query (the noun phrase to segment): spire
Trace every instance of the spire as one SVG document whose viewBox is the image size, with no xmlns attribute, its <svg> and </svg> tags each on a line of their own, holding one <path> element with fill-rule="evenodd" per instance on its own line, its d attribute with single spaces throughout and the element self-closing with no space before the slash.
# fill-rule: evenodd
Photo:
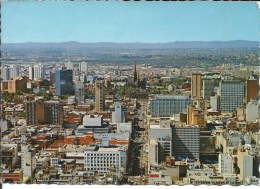
<svg viewBox="0 0 260 189">
<path fill-rule="evenodd" d="M 136 63 L 135 61 L 134 72 L 134 82 L 138 81 L 137 80 L 137 74 Z"/>
</svg>

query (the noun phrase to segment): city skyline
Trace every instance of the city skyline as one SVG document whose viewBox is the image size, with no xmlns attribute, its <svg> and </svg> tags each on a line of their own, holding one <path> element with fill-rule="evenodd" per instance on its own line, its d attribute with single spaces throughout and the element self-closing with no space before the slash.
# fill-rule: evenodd
<svg viewBox="0 0 260 189">
<path fill-rule="evenodd" d="M 176 41 L 223 41 L 240 40 L 259 41 L 259 35 L 260 27 L 257 3 L 251 2 L 247 3 L 201 2 L 150 2 L 63 2 L 2 2 L 2 43 L 9 43 L 40 42 L 62 42 L 71 41 L 95 43 L 100 42 L 129 43 L 133 42 L 152 43 L 164 43 Z M 15 11 L 16 14 L 11 14 Z"/>
</svg>

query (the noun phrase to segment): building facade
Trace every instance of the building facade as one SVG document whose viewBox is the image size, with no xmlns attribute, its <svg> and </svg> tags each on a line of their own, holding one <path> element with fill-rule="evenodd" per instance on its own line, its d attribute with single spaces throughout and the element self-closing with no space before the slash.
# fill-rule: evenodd
<svg viewBox="0 0 260 189">
<path fill-rule="evenodd" d="M 246 103 L 250 102 L 250 100 L 254 100 L 258 98 L 259 94 L 259 83 L 258 79 L 254 78 L 255 77 L 250 77 L 246 82 Z"/>
<path fill-rule="evenodd" d="M 61 102 L 57 101 L 46 101 L 44 104 L 44 115 L 45 123 L 47 124 L 58 125 L 62 125 L 63 121 L 63 104 Z"/>
<path fill-rule="evenodd" d="M 72 70 L 66 70 L 62 69 L 64 70 L 56 70 L 55 75 L 55 81 L 56 95 L 72 95 L 74 94 L 73 83 L 73 74 Z"/>
<path fill-rule="evenodd" d="M 95 85 L 95 111 L 99 112 L 104 110 L 105 106 L 104 88 L 104 80 L 98 79 L 97 78 Z"/>
<path fill-rule="evenodd" d="M 210 100 L 210 97 L 214 94 L 214 90 L 215 86 L 214 85 L 214 80 L 210 79 L 203 79 L 203 88 L 202 95 L 203 99 Z"/>
<path fill-rule="evenodd" d="M 243 106 L 244 96 L 244 91 L 245 91 L 244 87 L 244 83 L 239 81 L 221 81 L 220 84 L 219 88 L 220 102 L 220 108 L 221 112 L 227 112 L 231 113 L 235 111 L 239 106 Z"/>
<path fill-rule="evenodd" d="M 122 149 L 118 148 L 100 148 L 96 151 L 85 151 L 84 154 L 84 166 L 85 170 L 90 171 L 97 171 L 101 173 L 106 173 L 113 167 L 117 168 L 118 169 L 125 169 L 126 167 L 126 162 L 127 158 L 126 155 L 126 151 Z"/>
<path fill-rule="evenodd" d="M 85 87 L 84 83 L 78 83 L 77 85 L 76 83 L 75 90 L 75 95 L 77 102 L 84 103 L 85 101 Z"/>
<path fill-rule="evenodd" d="M 192 100 L 195 100 L 201 97 L 201 74 L 199 73 L 194 73 L 192 74 L 191 87 L 191 96 Z"/>
<path fill-rule="evenodd" d="M 188 158 L 191 159 L 199 159 L 200 147 L 200 130 L 198 126 L 188 126 L 178 127 L 172 126 L 172 155 L 176 158 L 174 159 L 180 160 Z"/>
<path fill-rule="evenodd" d="M 229 154 L 225 153 L 225 154 L 220 153 L 218 157 L 218 165 L 219 171 L 221 174 L 226 173 L 232 173 L 233 171 L 233 165 L 232 158 Z"/>
<path fill-rule="evenodd" d="M 170 117 L 174 115 L 172 114 L 177 114 L 188 111 L 187 110 L 187 106 L 192 103 L 191 99 L 190 99 L 186 96 L 173 96 L 159 95 L 155 97 L 155 99 L 150 100 L 150 112 L 152 117 L 161 117 L 165 116 L 166 117 Z"/>
</svg>

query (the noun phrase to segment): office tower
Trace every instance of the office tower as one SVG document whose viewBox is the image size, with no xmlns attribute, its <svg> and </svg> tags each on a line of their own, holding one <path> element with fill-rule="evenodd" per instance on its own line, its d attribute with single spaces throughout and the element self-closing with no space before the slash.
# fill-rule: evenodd
<svg viewBox="0 0 260 189">
<path fill-rule="evenodd" d="M 84 167 L 86 171 L 97 171 L 100 173 L 107 173 L 109 170 L 110 169 L 114 167 L 119 170 L 125 170 L 126 166 L 126 158 L 127 158 L 126 154 L 126 150 L 118 148 L 100 148 L 96 151 L 85 151 L 84 154 Z"/>
<path fill-rule="evenodd" d="M 33 72 L 34 76 L 34 80 L 43 80 L 45 77 L 45 69 L 43 65 L 35 65 L 34 68 L 34 74 Z"/>
<path fill-rule="evenodd" d="M 29 179 L 33 179 L 35 173 L 36 165 L 36 149 L 31 147 L 30 145 L 26 144 L 22 144 L 21 147 L 21 168 L 23 171 L 23 175 L 29 177 L 31 178 Z"/>
<path fill-rule="evenodd" d="M 72 70 L 66 70 L 62 69 L 64 70 L 56 70 L 55 75 L 55 81 L 56 95 L 73 95 L 74 91 L 73 86 L 73 75 Z"/>
<path fill-rule="evenodd" d="M 251 76 L 246 82 L 246 103 L 250 102 L 251 99 L 254 100 L 258 98 L 259 94 L 259 83 L 258 79 L 255 78 Z"/>
<path fill-rule="evenodd" d="M 34 67 L 33 66 L 29 66 L 29 79 L 32 80 L 34 79 Z"/>
<path fill-rule="evenodd" d="M 10 69 L 6 67 L 2 67 L 4 68 L 1 68 L 1 79 L 4 80 L 10 80 Z"/>
<path fill-rule="evenodd" d="M 88 73 L 88 63 L 84 62 L 80 62 L 79 67 L 79 69 L 81 72 Z"/>
<path fill-rule="evenodd" d="M 201 74 L 199 73 L 194 73 L 193 72 L 192 77 L 191 84 L 192 82 L 191 89 L 191 96 L 192 100 L 195 100 L 201 97 Z"/>
<path fill-rule="evenodd" d="M 71 62 L 66 62 L 65 65 L 66 69 L 69 70 L 73 70 L 74 68 L 74 64 Z"/>
<path fill-rule="evenodd" d="M 218 156 L 218 163 L 219 173 L 224 174 L 222 173 L 227 173 L 229 174 L 233 172 L 233 166 L 232 157 L 228 154 L 224 154 L 220 153 Z"/>
<path fill-rule="evenodd" d="M 259 119 L 260 111 L 260 105 L 258 101 L 259 100 L 252 100 L 249 102 L 248 103 L 246 107 L 246 121 L 251 122 L 255 122 L 258 117 Z"/>
<path fill-rule="evenodd" d="M 244 83 L 239 81 L 229 81 L 225 80 L 220 82 L 219 92 L 220 98 L 220 108 L 221 112 L 228 112 L 230 113 L 236 111 L 236 110 L 239 106 L 243 106 L 244 96 Z"/>
<path fill-rule="evenodd" d="M 26 91 L 27 87 L 27 77 L 17 77 L 15 78 L 14 78 L 8 81 L 8 93 L 15 93 L 19 91 L 24 91 L 22 92 Z"/>
<path fill-rule="evenodd" d="M 178 114 L 184 112 L 186 112 L 187 108 L 187 105 L 192 103 L 190 99 L 186 96 L 175 96 L 161 95 L 157 95 L 155 98 L 150 100 L 150 112 L 152 117 L 163 117 L 161 116 L 169 117 L 174 115 L 172 114 Z"/>
<path fill-rule="evenodd" d="M 199 108 L 197 108 L 190 104 L 187 109 L 188 110 L 187 113 L 187 124 L 190 125 L 198 125 L 200 129 L 203 129 L 205 125 L 205 118 L 204 111 L 203 111 Z"/>
<path fill-rule="evenodd" d="M 95 111 L 99 112 L 104 110 L 105 103 L 104 100 L 105 102 L 104 93 L 104 80 L 100 79 L 97 79 L 95 85 Z"/>
<path fill-rule="evenodd" d="M 220 96 L 216 95 L 215 96 L 211 96 L 210 99 L 210 106 L 213 111 L 220 111 Z"/>
<path fill-rule="evenodd" d="M 84 83 L 83 83 L 79 82 L 81 83 L 76 84 L 75 89 L 75 95 L 77 102 L 84 103 L 85 97 L 85 87 Z"/>
<path fill-rule="evenodd" d="M 199 126 L 186 126 L 180 127 L 176 126 L 172 126 L 172 155 L 176 158 L 174 159 L 180 160 L 184 159 L 188 157 L 190 159 L 199 159 L 200 145 L 200 131 L 198 127 Z"/>
<path fill-rule="evenodd" d="M 203 94 L 203 99 L 210 100 L 210 98 L 214 93 L 214 86 L 215 88 L 214 84 L 214 80 L 207 79 L 203 79 L 203 91 L 202 96 Z"/>
<path fill-rule="evenodd" d="M 122 108 L 122 104 L 119 102 L 115 102 L 114 105 L 115 109 L 112 113 L 112 122 L 115 123 L 119 123 L 123 122 L 124 114 Z"/>
<path fill-rule="evenodd" d="M 57 101 L 46 101 L 44 104 L 44 115 L 45 123 L 47 124 L 58 125 L 62 125 L 63 121 L 63 104 L 61 102 Z"/>
<path fill-rule="evenodd" d="M 15 78 L 19 76 L 19 66 L 17 65 L 10 65 L 10 78 Z"/>
<path fill-rule="evenodd" d="M 157 158 L 155 159 L 158 159 L 158 164 L 161 163 L 165 162 L 166 161 L 166 157 L 171 157 L 172 155 L 172 141 L 170 139 L 166 139 L 160 138 L 157 141 L 157 150 L 156 148 L 157 154 Z"/>
<path fill-rule="evenodd" d="M 239 146 L 238 153 L 238 164 L 237 164 L 240 170 L 240 171 L 239 175 L 240 179 L 244 179 L 248 176 L 253 176 L 253 156 L 252 156 L 244 149 L 242 148 L 244 147 Z"/>
<path fill-rule="evenodd" d="M 44 114 L 44 101 L 43 99 L 39 99 L 41 100 L 27 102 L 26 105 L 26 121 L 27 125 L 34 125 L 43 124 L 45 123 Z"/>
</svg>

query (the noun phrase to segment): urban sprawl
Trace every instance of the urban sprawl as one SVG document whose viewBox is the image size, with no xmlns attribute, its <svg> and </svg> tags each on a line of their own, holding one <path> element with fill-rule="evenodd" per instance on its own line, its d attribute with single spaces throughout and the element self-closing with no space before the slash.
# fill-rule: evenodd
<svg viewBox="0 0 260 189">
<path fill-rule="evenodd" d="M 9 59 L 1 64 L 1 115 L 0 119 L 1 131 L 1 181 L 5 183 L 58 184 L 96 184 L 103 185 L 107 184 L 156 185 L 184 185 L 188 184 L 199 185 L 259 185 L 260 117 L 259 84 L 260 66 L 226 63 L 207 67 L 183 66 L 157 66 L 153 64 L 141 63 L 133 59 L 131 64 L 107 64 L 89 63 L 91 60 L 70 57 L 52 60 L 50 56 L 44 63 L 33 59 L 29 62 L 22 61 L 17 54 L 17 59 Z"/>
</svg>

